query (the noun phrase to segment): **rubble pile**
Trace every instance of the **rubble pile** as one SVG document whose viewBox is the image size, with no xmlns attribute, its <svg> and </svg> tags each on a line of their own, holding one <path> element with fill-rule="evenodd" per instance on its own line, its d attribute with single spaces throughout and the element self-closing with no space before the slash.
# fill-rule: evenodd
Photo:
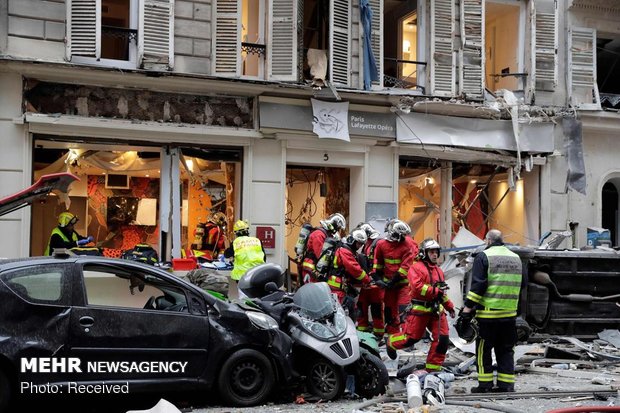
<svg viewBox="0 0 620 413">
<path fill-rule="evenodd" d="M 427 397 L 424 384 L 427 373 L 422 369 L 428 344 L 419 342 L 413 350 L 400 352 L 398 360 L 391 360 L 386 356 L 384 360 L 391 378 L 388 392 L 385 396 L 360 403 L 353 408 L 352 413 L 372 412 L 393 413 L 444 412 L 448 413 L 486 411 L 517 412 L 548 412 L 570 408 L 582 407 L 584 412 L 595 406 L 620 410 L 620 330 L 605 330 L 598 333 L 599 338 L 587 343 L 573 337 L 550 337 L 538 342 L 520 345 L 515 348 L 516 393 L 497 393 L 473 394 L 468 390 L 477 384 L 474 343 L 465 344 L 457 338 L 451 327 L 451 340 L 454 345 L 449 351 L 442 373 L 435 374 L 443 383 L 445 389 L 441 397 Z M 423 404 L 412 407 L 405 383 L 409 375 L 417 375 L 420 379 L 422 399 Z"/>
</svg>

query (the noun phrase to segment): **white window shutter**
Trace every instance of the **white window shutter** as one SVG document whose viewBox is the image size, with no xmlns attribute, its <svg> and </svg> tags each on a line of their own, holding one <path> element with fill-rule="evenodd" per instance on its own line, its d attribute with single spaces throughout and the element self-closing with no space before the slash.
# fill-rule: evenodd
<svg viewBox="0 0 620 413">
<path fill-rule="evenodd" d="M 350 86 L 351 38 L 350 32 L 351 22 L 351 9 L 350 0 L 331 0 L 329 17 L 330 21 L 330 48 L 329 53 L 330 81 L 334 84 L 342 86 Z"/>
<path fill-rule="evenodd" d="M 298 16 L 298 2 L 290 0 L 271 0 L 268 15 L 268 19 L 269 41 L 267 47 L 267 57 L 269 80 L 292 81 L 296 81 L 298 74 L 298 42 L 297 38 Z"/>
<path fill-rule="evenodd" d="M 101 40 L 101 0 L 67 0 L 66 6 L 67 10 L 67 26 L 66 30 L 67 38 L 67 45 L 66 58 L 70 61 L 72 56 L 82 56 L 96 58 L 100 58 Z"/>
<path fill-rule="evenodd" d="M 454 0 L 436 0 L 431 2 L 431 32 L 430 39 L 431 55 L 429 60 L 430 72 L 430 91 L 431 95 L 444 96 L 454 96 L 456 91 L 455 64 L 456 62 L 453 44 L 455 33 L 455 11 Z"/>
<path fill-rule="evenodd" d="M 460 8 L 461 38 L 461 47 L 459 51 L 460 63 L 459 77 L 460 93 L 468 97 L 478 99 L 482 99 L 484 94 L 485 86 L 485 52 L 484 37 L 485 25 L 484 0 L 461 0 Z"/>
<path fill-rule="evenodd" d="M 138 44 L 138 60 L 139 66 L 147 68 L 151 66 L 164 65 L 168 68 L 172 68 L 174 60 L 173 44 L 174 28 L 174 0 L 140 0 L 139 15 Z"/>
<path fill-rule="evenodd" d="M 214 75 L 237 77 L 241 75 L 240 71 L 241 63 L 241 0 L 214 0 L 214 33 L 212 39 L 214 46 L 214 55 L 212 59 L 212 67 Z"/>
<path fill-rule="evenodd" d="M 381 86 L 383 85 L 384 61 L 383 36 L 383 0 L 369 0 L 369 4 L 373 13 L 372 20 L 371 49 L 377 65 L 377 69 L 379 77 L 379 82 L 372 82 L 377 83 Z"/>
<path fill-rule="evenodd" d="M 581 109 L 600 109 L 600 99 L 598 93 L 596 74 L 596 30 L 589 28 L 570 27 L 569 31 L 568 74 L 570 99 L 570 103 L 574 106 Z"/>
<path fill-rule="evenodd" d="M 534 5 L 535 9 L 532 24 L 535 30 L 532 30 L 532 43 L 534 46 L 534 61 L 532 73 L 532 81 L 536 90 L 553 91 L 557 84 L 557 51 L 558 47 L 557 24 L 557 3 L 554 1 L 544 0 L 546 1 L 536 0 Z"/>
</svg>

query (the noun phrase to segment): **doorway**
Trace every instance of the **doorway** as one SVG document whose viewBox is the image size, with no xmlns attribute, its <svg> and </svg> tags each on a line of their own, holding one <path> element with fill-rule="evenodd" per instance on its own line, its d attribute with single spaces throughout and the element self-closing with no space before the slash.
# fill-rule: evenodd
<svg viewBox="0 0 620 413">
<path fill-rule="evenodd" d="M 301 226 L 306 223 L 310 223 L 314 227 L 318 227 L 322 219 L 336 212 L 341 213 L 347 221 L 348 229 L 358 223 L 349 223 L 350 184 L 351 172 L 349 168 L 301 166 L 297 165 L 286 165 L 285 219 L 285 228 L 286 250 L 289 257 L 295 257 L 294 249 Z M 291 268 L 294 274 L 297 268 Z"/>
<path fill-rule="evenodd" d="M 614 246 L 618 244 L 618 217 L 619 195 L 617 184 L 620 184 L 620 178 L 614 178 L 604 184 L 602 191 L 602 222 L 601 224 L 603 228 L 609 229 L 610 233 L 610 238 Z"/>
</svg>

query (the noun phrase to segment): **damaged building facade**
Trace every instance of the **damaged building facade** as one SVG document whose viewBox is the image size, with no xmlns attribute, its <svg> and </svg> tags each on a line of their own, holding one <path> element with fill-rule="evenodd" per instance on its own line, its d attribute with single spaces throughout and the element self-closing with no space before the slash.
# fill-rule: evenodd
<svg viewBox="0 0 620 413">
<path fill-rule="evenodd" d="M 226 214 L 230 226 L 237 218 L 247 219 L 266 243 L 268 259 L 286 266 L 301 225 L 337 211 L 346 214 L 350 228 L 365 220 L 383 221 L 395 215 L 411 224 L 417 241 L 435 236 L 446 246 L 461 225 L 480 236 L 490 227 L 501 228 L 509 242 L 534 245 L 545 231 L 565 231 L 572 222 L 577 246 L 585 245 L 586 228 L 605 226 L 615 210 L 613 237 L 618 237 L 617 207 L 620 170 L 614 160 L 619 114 L 605 109 L 614 101 L 612 86 L 601 89 L 601 65 L 596 66 L 599 46 L 614 55 L 613 43 L 620 35 L 620 8 L 610 1 L 496 0 L 298 0 L 49 0 L 6 0 L 0 3 L 0 122 L 2 195 L 18 191 L 46 172 L 71 171 L 82 179 L 60 203 L 39 204 L 1 218 L 3 256 L 11 257 L 42 254 L 58 213 L 68 208 L 78 216 L 77 232 L 90 236 L 111 256 L 142 242 L 154 246 L 164 260 L 179 256 L 193 244 L 195 227 L 217 211 Z"/>
</svg>

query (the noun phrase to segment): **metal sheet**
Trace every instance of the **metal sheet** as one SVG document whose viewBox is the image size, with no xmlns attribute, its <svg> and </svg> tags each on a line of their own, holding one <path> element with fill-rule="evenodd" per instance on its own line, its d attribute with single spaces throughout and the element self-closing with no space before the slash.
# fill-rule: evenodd
<svg viewBox="0 0 620 413">
<path fill-rule="evenodd" d="M 512 127 L 512 122 L 505 120 L 494 120 L 434 115 L 413 112 L 406 114 L 397 113 L 396 126 L 396 133 L 397 141 L 403 143 L 444 145 L 460 147 L 517 151 L 517 146 Z M 550 123 L 532 123 L 530 124 L 520 124 L 519 148 L 520 152 L 541 153 L 551 153 L 554 149 L 554 125 Z"/>
</svg>

